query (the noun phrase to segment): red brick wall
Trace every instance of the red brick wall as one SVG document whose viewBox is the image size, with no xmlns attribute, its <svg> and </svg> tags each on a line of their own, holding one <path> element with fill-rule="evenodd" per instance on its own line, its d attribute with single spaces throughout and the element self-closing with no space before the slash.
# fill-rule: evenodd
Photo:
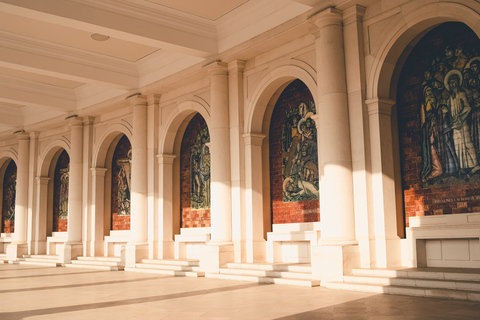
<svg viewBox="0 0 480 320">
<path fill-rule="evenodd" d="M 3 198 L 2 209 L 2 233 L 14 233 L 14 222 L 15 216 L 14 212 L 15 208 L 16 181 L 17 171 L 17 167 L 14 161 L 12 159 L 7 167 L 4 175 L 3 188 Z"/>
<path fill-rule="evenodd" d="M 275 106 L 271 120 L 269 137 L 270 153 L 270 173 L 271 211 L 273 224 L 288 223 L 311 222 L 316 222 L 320 220 L 319 205 L 319 200 L 298 201 L 290 202 L 284 201 L 283 191 L 285 178 L 282 173 L 283 160 L 282 153 L 282 129 L 284 126 L 287 118 L 293 108 L 297 108 L 303 101 L 306 105 L 313 104 L 313 98 L 310 92 L 304 83 L 299 80 L 296 80 L 284 89 Z"/>
<path fill-rule="evenodd" d="M 407 227 L 409 217 L 474 212 L 480 212 L 480 171 L 474 173 L 473 166 L 458 169 L 451 165 L 452 153 L 448 153 L 448 141 L 454 141 L 451 126 L 452 120 L 451 109 L 448 104 L 452 93 L 443 87 L 445 77 L 450 70 L 458 70 L 465 75 L 468 61 L 480 55 L 480 44 L 476 35 L 466 25 L 459 23 L 445 23 L 426 34 L 417 44 L 410 54 L 402 70 L 397 93 L 398 122 L 405 218 Z M 475 149 L 476 156 L 480 161 L 480 155 L 478 127 L 480 123 L 480 100 L 478 96 L 480 89 L 480 82 L 471 86 L 464 81 L 461 89 L 466 95 L 471 106 L 471 110 L 466 120 Z M 435 102 L 430 109 L 424 95 L 429 86 Z M 450 57 L 447 52 L 447 46 L 451 47 L 454 54 L 458 44 L 462 46 L 462 53 L 458 52 Z M 432 168 L 442 168 L 439 170 L 431 170 L 425 169 L 426 164 L 433 163 L 435 159 L 439 159 Z M 430 72 L 431 80 L 426 78 L 425 71 Z M 430 146 L 424 146 L 428 139 Z M 435 155 L 431 156 L 433 147 Z M 428 119 L 435 119 L 431 123 Z"/>
<path fill-rule="evenodd" d="M 120 165 L 116 162 L 120 159 L 128 159 L 128 154 L 131 149 L 131 144 L 127 137 L 124 135 L 119 141 L 115 149 L 114 154 L 112 160 L 112 174 L 111 197 L 111 230 L 130 230 L 130 214 L 119 214 L 119 197 L 118 193 L 119 187 L 119 180 L 118 175 L 120 171 Z"/>
<path fill-rule="evenodd" d="M 65 169 L 69 167 L 69 162 L 70 162 L 68 153 L 64 150 L 60 155 L 58 159 L 55 167 L 54 178 L 54 189 L 53 212 L 53 232 L 62 232 L 67 231 L 68 225 L 67 227 L 68 221 L 68 216 L 60 217 L 60 209 L 59 209 L 61 177 L 60 170 Z M 67 188 L 67 194 L 68 192 L 68 186 Z"/>
<path fill-rule="evenodd" d="M 190 121 L 186 129 L 182 140 L 180 158 L 180 172 L 181 194 L 181 228 L 204 227 L 210 227 L 211 225 L 210 208 L 196 210 L 192 208 L 191 199 L 191 172 L 190 168 L 191 162 L 191 148 L 193 145 L 198 134 L 202 129 L 207 127 L 206 123 L 202 116 L 197 113 Z"/>
</svg>

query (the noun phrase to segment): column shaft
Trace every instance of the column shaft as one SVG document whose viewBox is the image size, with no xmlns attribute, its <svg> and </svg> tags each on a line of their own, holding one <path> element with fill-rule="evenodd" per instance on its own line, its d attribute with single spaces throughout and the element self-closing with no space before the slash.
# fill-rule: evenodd
<svg viewBox="0 0 480 320">
<path fill-rule="evenodd" d="M 211 192 L 212 196 L 211 209 L 211 238 L 212 242 L 231 242 L 231 199 L 230 152 L 229 118 L 228 101 L 228 88 L 227 69 L 225 64 L 221 63 L 216 63 L 210 67 L 209 71 L 211 83 L 211 119 L 210 132 L 211 146 L 210 150 L 211 158 Z"/>
<path fill-rule="evenodd" d="M 27 225 L 28 203 L 28 178 L 29 156 L 29 136 L 26 134 L 20 134 L 18 142 L 18 152 L 17 175 L 15 205 L 15 214 L 14 237 L 14 242 L 20 244 L 26 243 L 27 239 Z"/>
<path fill-rule="evenodd" d="M 70 121 L 71 131 L 71 144 L 69 178 L 68 212 L 68 225 L 67 238 L 69 243 L 77 243 L 82 241 L 82 226 L 83 186 L 83 121 L 79 118 Z"/>
<path fill-rule="evenodd" d="M 132 176 L 131 181 L 132 185 L 131 196 L 131 234 L 130 243 L 134 244 L 147 243 L 147 103 L 145 96 L 135 96 L 130 99 L 133 106 L 133 131 L 132 154 L 132 168 L 131 172 Z"/>
</svg>

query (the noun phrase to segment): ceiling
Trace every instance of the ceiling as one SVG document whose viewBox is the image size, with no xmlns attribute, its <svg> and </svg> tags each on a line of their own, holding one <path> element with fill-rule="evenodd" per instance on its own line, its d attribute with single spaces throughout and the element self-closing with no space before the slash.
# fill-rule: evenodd
<svg viewBox="0 0 480 320">
<path fill-rule="evenodd" d="M 21 129 L 29 130 L 58 117 L 64 118 L 86 108 L 92 108 L 106 101 L 125 96 L 180 71 L 215 57 L 224 52 L 309 10 L 317 3 L 328 3 L 333 1 L 323 0 L 0 0 L 0 136 Z M 94 33 L 108 40 L 98 41 L 91 38 Z"/>
</svg>

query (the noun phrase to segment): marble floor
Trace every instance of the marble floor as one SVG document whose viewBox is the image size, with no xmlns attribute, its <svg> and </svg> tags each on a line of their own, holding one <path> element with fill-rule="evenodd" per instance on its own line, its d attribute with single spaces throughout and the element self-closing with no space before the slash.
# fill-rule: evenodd
<svg viewBox="0 0 480 320">
<path fill-rule="evenodd" d="M 264 285 L 246 282 L 200 278 L 186 278 L 128 272 L 104 271 L 68 268 L 59 268 L 22 265 L 0 264 L 0 319 L 143 319 L 197 319 L 201 320 L 242 319 L 427 319 L 480 319 L 480 303 L 390 295 L 332 290 L 321 287 L 307 288 L 282 285 Z"/>
</svg>

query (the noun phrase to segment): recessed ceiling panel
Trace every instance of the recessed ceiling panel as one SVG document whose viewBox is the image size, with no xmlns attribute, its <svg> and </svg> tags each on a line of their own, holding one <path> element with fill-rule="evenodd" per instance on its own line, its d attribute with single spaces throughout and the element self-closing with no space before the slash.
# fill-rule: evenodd
<svg viewBox="0 0 480 320">
<path fill-rule="evenodd" d="M 249 1 L 247 0 L 198 0 L 194 1 L 188 0 L 146 0 L 151 2 L 177 10 L 190 14 L 211 20 L 215 20 L 219 18 L 229 12 L 241 5 Z"/>
<path fill-rule="evenodd" d="M 41 40 L 55 43 L 117 58 L 129 61 L 134 62 L 160 49 L 119 39 L 111 38 L 106 41 L 96 41 L 91 38 L 91 33 L 73 28 L 70 28 L 32 19 L 18 16 L 3 12 L 0 12 L 0 29 L 9 32 Z"/>
</svg>

